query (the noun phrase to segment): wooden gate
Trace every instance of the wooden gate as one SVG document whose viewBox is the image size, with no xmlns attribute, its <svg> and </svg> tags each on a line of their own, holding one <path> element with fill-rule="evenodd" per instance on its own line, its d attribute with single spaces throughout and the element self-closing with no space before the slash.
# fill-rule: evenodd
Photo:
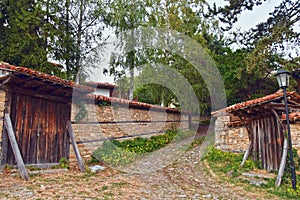
<svg viewBox="0 0 300 200">
<path fill-rule="evenodd" d="M 10 115 L 17 142 L 25 164 L 54 163 L 58 163 L 62 157 L 69 158 L 70 145 L 69 136 L 67 129 L 67 122 L 70 118 L 70 105 L 67 103 L 51 101 L 47 99 L 39 98 L 16 93 L 12 93 L 11 98 Z M 7 154 L 7 159 L 6 163 L 10 164 L 14 164 L 16 163 L 11 146 L 9 143 Z"/>
<path fill-rule="evenodd" d="M 262 168 L 270 171 L 273 170 L 278 170 L 279 168 L 283 150 L 283 142 L 284 140 L 283 129 L 281 125 L 275 117 L 270 117 L 266 118 L 263 118 L 251 121 L 250 126 L 251 133 L 250 136 L 250 144 L 251 142 L 253 147 L 252 150 L 252 155 L 255 160 L 261 161 Z"/>
</svg>

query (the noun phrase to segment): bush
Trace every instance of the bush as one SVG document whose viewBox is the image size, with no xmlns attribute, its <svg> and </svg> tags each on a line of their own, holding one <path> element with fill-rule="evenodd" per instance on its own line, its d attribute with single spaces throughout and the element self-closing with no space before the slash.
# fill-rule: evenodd
<svg viewBox="0 0 300 200">
<path fill-rule="evenodd" d="M 135 153 L 128 151 L 117 146 L 116 143 L 118 141 L 105 141 L 102 145 L 102 147 L 95 150 L 92 155 L 92 162 L 102 161 L 108 164 L 113 166 L 124 165 L 134 160 L 136 156 Z"/>
<path fill-rule="evenodd" d="M 120 141 L 115 140 L 105 141 L 100 148 L 96 149 L 93 153 L 91 162 L 100 162 L 98 161 L 104 162 L 113 166 L 124 165 L 131 162 L 139 156 L 145 153 L 153 152 L 159 149 L 164 147 L 175 139 L 182 139 L 191 136 L 191 132 L 184 132 L 176 130 L 168 130 L 165 134 L 161 135 L 153 136 L 149 138 L 144 138 L 138 137 L 132 140 L 128 140 Z"/>
</svg>

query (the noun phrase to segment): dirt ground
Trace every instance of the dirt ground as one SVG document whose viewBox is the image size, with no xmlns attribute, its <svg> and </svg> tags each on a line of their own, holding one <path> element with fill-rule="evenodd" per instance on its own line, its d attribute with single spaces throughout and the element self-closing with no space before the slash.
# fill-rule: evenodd
<svg viewBox="0 0 300 200">
<path fill-rule="evenodd" d="M 261 189 L 250 187 L 245 184 L 233 184 L 223 179 L 222 180 L 212 172 L 206 162 L 200 160 L 200 146 L 188 151 L 176 161 L 156 172 L 143 174 L 131 174 L 118 171 L 108 167 L 103 171 L 99 171 L 96 173 L 82 173 L 74 166 L 67 172 L 62 173 L 31 175 L 30 180 L 26 182 L 20 178 L 18 171 L 8 173 L 4 170 L 0 175 L 0 199 L 70 199 L 74 200 L 79 199 L 138 199 L 142 200 L 149 199 L 153 200 L 162 199 L 190 199 L 194 200 L 199 199 L 274 199 L 280 199 L 268 193 Z"/>
</svg>

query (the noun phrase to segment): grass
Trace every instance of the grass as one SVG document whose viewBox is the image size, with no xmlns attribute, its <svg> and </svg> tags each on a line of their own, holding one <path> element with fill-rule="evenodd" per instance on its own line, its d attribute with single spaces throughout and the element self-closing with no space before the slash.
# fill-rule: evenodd
<svg viewBox="0 0 300 200">
<path fill-rule="evenodd" d="M 228 152 L 224 152 L 215 148 L 211 147 L 204 158 L 208 162 L 211 169 L 222 178 L 223 177 L 224 179 L 230 177 L 230 181 L 237 183 L 247 183 L 246 189 L 250 191 L 254 188 L 258 188 L 263 189 L 269 193 L 277 196 L 283 199 L 300 199 L 300 177 L 297 175 L 297 189 L 293 190 L 291 186 L 291 180 L 289 171 L 289 167 L 286 167 L 287 170 L 283 178 L 281 186 L 277 188 L 275 186 L 275 182 L 276 178 L 264 179 L 268 182 L 259 186 L 252 185 L 251 186 L 249 182 L 239 178 L 243 172 L 251 171 L 258 168 L 257 163 L 250 159 L 248 159 L 243 167 L 240 167 L 240 162 L 241 164 L 244 155 L 236 153 Z M 278 172 L 274 172 L 276 176 Z M 288 164 L 285 166 L 289 166 Z"/>
<path fill-rule="evenodd" d="M 230 174 L 233 178 L 241 175 L 241 173 L 246 172 L 253 170 L 256 166 L 255 162 L 251 160 L 248 159 L 245 163 L 243 168 L 239 167 L 242 160 L 243 156 L 242 154 L 228 152 L 224 152 L 219 150 L 215 148 L 211 148 L 206 155 L 205 159 L 210 163 L 211 167 L 214 171 L 223 173 L 224 174 Z"/>
<path fill-rule="evenodd" d="M 95 150 L 92 154 L 92 158 L 90 163 L 103 162 L 110 165 L 115 166 L 123 166 L 131 162 L 132 162 L 140 156 L 146 153 L 150 153 L 162 148 L 169 144 L 174 140 L 181 141 L 185 139 L 190 138 L 196 134 L 192 131 L 167 130 L 165 134 L 149 137 L 151 138 L 144 138 L 138 137 L 131 140 L 117 141 L 119 140 L 111 140 L 103 142 L 102 147 Z M 201 144 L 205 138 L 200 138 L 193 141 L 191 146 L 195 146 Z"/>
</svg>

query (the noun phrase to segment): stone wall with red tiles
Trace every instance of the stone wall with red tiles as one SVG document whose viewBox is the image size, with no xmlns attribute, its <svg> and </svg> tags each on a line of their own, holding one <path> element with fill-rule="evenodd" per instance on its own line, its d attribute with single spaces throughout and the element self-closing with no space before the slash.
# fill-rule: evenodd
<svg viewBox="0 0 300 200">
<path fill-rule="evenodd" d="M 96 148 L 100 147 L 103 141 L 109 138 L 114 138 L 125 139 L 137 137 L 150 137 L 154 135 L 161 134 L 167 130 L 175 128 L 185 129 L 189 129 L 189 117 L 187 113 L 181 114 L 178 112 L 168 112 L 165 110 L 158 110 L 154 108 L 149 110 L 141 108 L 131 108 L 120 106 L 101 106 L 89 104 L 84 106 L 86 111 L 86 116 L 79 121 L 74 120 L 79 112 L 79 107 L 74 104 L 72 106 L 72 125 L 81 155 L 85 160 L 89 160 L 92 153 Z M 75 155 L 71 145 L 71 153 L 70 158 L 72 162 L 75 158 Z"/>
<path fill-rule="evenodd" d="M 248 147 L 249 141 L 248 134 L 246 129 L 244 126 L 228 127 L 227 125 L 229 121 L 230 123 L 230 116 L 220 116 L 216 119 L 214 131 L 215 129 L 215 146 L 219 149 L 226 151 L 242 151 L 240 152 L 246 151 L 247 147 Z M 294 124 L 291 124 L 291 132 L 293 147 L 297 149 L 298 153 L 298 156 L 300 156 L 300 124 L 296 123 L 292 123 Z"/>
</svg>

